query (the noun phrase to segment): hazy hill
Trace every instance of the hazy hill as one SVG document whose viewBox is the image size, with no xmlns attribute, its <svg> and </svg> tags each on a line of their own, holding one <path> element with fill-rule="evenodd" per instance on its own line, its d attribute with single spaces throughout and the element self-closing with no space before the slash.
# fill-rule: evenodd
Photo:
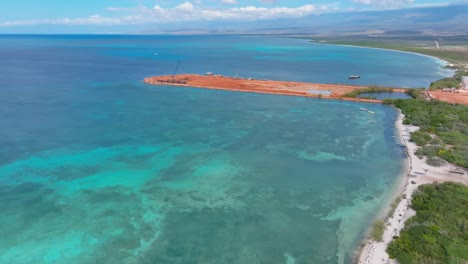
<svg viewBox="0 0 468 264">
<path fill-rule="evenodd" d="M 380 33 L 401 35 L 412 34 L 410 35 L 424 34 L 428 35 L 435 34 L 468 34 L 468 5 L 451 5 L 447 6 L 402 9 L 396 10 L 351 12 L 345 13 L 332 13 L 295 18 L 242 22 L 191 22 L 189 27 L 186 23 L 181 23 L 164 26 L 164 30 L 147 31 L 143 33 L 200 34 L 312 34 L 336 34 L 341 35 L 361 33 L 365 34 Z"/>
</svg>

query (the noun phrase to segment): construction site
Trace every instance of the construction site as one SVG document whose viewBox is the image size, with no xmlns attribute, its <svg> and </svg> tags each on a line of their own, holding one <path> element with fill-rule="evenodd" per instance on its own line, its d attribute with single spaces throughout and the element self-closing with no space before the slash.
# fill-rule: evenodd
<svg viewBox="0 0 468 264">
<path fill-rule="evenodd" d="M 144 79 L 144 82 L 153 85 L 166 85 L 184 87 L 188 87 L 245 92 L 283 95 L 320 98 L 329 99 L 355 101 L 374 103 L 380 103 L 383 101 L 375 99 L 353 98 L 345 97 L 344 95 L 353 91 L 368 88 L 367 86 L 332 84 L 325 84 L 285 81 L 265 80 L 258 80 L 250 78 L 245 78 L 229 77 L 208 73 L 204 75 L 192 74 L 185 74 L 149 77 Z M 393 92 L 405 93 L 407 89 L 393 89 Z"/>
<path fill-rule="evenodd" d="M 369 88 L 368 86 L 333 84 L 325 84 L 287 81 L 265 80 L 260 80 L 251 78 L 229 77 L 211 73 L 206 71 L 205 75 L 193 74 L 177 74 L 181 61 L 179 60 L 173 75 L 154 76 L 143 79 L 145 83 L 155 85 L 163 85 L 221 90 L 256 93 L 271 94 L 329 99 L 375 103 L 382 103 L 382 100 L 376 99 L 353 97 L 346 96 L 349 94 L 359 90 L 365 90 Z M 468 105 L 468 78 L 463 78 L 462 89 L 457 90 L 456 94 L 441 90 L 431 91 L 426 90 L 423 94 L 428 101 L 432 99 L 461 104 Z M 406 93 L 409 88 L 390 88 L 392 93 Z M 462 91 L 460 95 L 459 91 Z"/>
</svg>

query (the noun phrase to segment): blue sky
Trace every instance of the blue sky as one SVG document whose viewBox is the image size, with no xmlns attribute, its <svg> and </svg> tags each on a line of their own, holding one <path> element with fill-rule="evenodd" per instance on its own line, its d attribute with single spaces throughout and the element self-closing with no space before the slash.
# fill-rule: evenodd
<svg viewBox="0 0 468 264">
<path fill-rule="evenodd" d="M 450 1 L 430 0 L 337 0 L 333 1 L 315 0 L 180 0 L 80 0 L 76 1 L 60 0 L 2 0 L 0 4 L 0 31 L 12 31 L 16 28 L 48 25 L 52 27 L 77 25 L 84 26 L 122 26 L 152 24 L 161 24 L 184 21 L 244 21 L 270 19 L 286 17 L 299 17 L 314 14 L 345 11 L 374 10 L 397 8 L 404 8 L 428 5 L 446 5 L 451 3 Z"/>
</svg>

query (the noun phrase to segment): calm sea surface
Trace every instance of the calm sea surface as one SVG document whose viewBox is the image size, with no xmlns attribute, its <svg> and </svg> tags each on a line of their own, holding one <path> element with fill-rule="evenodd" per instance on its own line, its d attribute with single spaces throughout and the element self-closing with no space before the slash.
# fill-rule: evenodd
<svg viewBox="0 0 468 264">
<path fill-rule="evenodd" d="M 389 99 L 409 99 L 413 98 L 409 95 L 405 93 L 389 92 L 376 92 L 372 93 L 362 93 L 357 96 L 359 98 L 364 98 L 368 97 L 375 98 L 380 100 Z"/>
<path fill-rule="evenodd" d="M 313 44 L 303 40 L 247 37 L 73 36 L 0 36 L 0 263 L 30 264 L 149 263 L 214 263 L 347 263 L 384 200 L 388 198 L 402 168 L 403 154 L 395 143 L 391 125 L 397 112 L 387 106 L 270 95 L 263 95 L 196 89 L 148 86 L 142 83 L 142 78 L 156 74 L 172 74 L 181 59 L 180 72 L 195 73 L 211 72 L 232 76 L 348 84 L 347 75 L 358 74 L 363 78 L 351 83 L 418 87 L 451 73 L 442 69 L 439 62 L 427 57 L 388 51 Z M 364 107 L 376 113 L 361 111 Z"/>
</svg>

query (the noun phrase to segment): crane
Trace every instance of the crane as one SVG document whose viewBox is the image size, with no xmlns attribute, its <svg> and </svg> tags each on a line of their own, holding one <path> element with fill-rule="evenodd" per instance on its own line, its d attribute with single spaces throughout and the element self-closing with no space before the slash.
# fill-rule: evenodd
<svg viewBox="0 0 468 264">
<path fill-rule="evenodd" d="M 175 77 L 179 68 L 181 61 L 182 60 L 178 60 L 178 62 L 173 75 L 172 76 L 172 83 L 176 82 L 175 81 Z"/>
</svg>

